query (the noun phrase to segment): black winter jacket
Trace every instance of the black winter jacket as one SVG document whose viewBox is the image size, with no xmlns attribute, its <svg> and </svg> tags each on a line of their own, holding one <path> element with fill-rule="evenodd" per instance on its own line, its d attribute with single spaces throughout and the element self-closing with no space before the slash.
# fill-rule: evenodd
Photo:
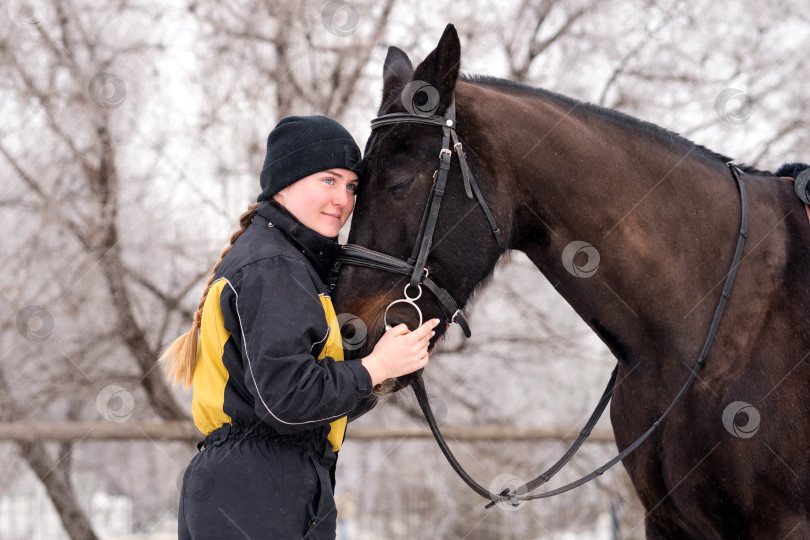
<svg viewBox="0 0 810 540">
<path fill-rule="evenodd" d="M 220 264 L 204 305 L 197 359 L 193 380 L 193 418 L 199 429 L 206 435 L 224 424 L 266 424 L 280 434 L 289 434 L 332 424 L 328 437 L 335 452 L 343 441 L 347 415 L 361 413 L 370 408 L 372 387 L 370 376 L 359 360 L 344 360 L 339 325 L 331 302 L 329 277 L 339 246 L 334 239 L 327 238 L 304 226 L 274 201 L 261 206 L 252 223 L 233 245 Z"/>
</svg>

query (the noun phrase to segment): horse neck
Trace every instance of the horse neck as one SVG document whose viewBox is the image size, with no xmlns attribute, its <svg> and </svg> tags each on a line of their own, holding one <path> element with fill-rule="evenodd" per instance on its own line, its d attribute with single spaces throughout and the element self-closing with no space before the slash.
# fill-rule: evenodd
<svg viewBox="0 0 810 540">
<path fill-rule="evenodd" d="M 699 301 L 724 276 L 733 254 L 739 220 L 739 200 L 731 174 L 721 161 L 713 162 L 698 149 L 682 143 L 668 144 L 659 135 L 596 113 L 580 110 L 541 96 L 525 95 L 462 83 L 457 88 L 461 127 L 463 111 L 477 128 L 475 146 L 479 150 L 478 163 L 490 169 L 490 176 L 498 179 L 500 193 L 513 193 L 512 207 L 499 212 L 512 215 L 511 248 L 523 251 L 618 357 L 646 356 L 652 347 L 667 346 L 674 352 L 691 353 L 695 346 L 693 332 L 702 333 L 714 307 L 714 301 Z M 599 255 L 599 265 L 591 276 L 583 266 L 595 252 L 586 250 L 569 261 L 571 242 L 589 243 Z"/>
</svg>

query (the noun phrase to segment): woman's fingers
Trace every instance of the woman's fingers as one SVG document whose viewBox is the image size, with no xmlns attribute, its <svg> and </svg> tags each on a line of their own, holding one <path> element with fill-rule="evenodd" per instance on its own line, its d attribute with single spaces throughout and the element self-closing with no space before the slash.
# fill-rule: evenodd
<svg viewBox="0 0 810 540">
<path fill-rule="evenodd" d="M 430 319 L 412 332 L 408 328 L 405 324 L 399 324 L 387 331 L 375 346 L 371 354 L 363 359 L 363 365 L 369 372 L 372 377 L 372 382 L 376 384 L 387 378 L 396 377 L 413 372 L 425 367 L 429 361 L 429 350 L 430 340 L 435 334 L 433 330 L 440 321 L 439 319 Z"/>
<path fill-rule="evenodd" d="M 416 339 L 424 339 L 429 340 L 435 333 L 433 329 L 438 325 L 440 319 L 432 319 L 422 324 L 417 330 L 412 333 Z"/>
<path fill-rule="evenodd" d="M 419 343 L 420 347 L 424 349 L 426 354 L 431 339 L 435 334 L 434 328 L 439 324 L 440 320 L 438 319 L 431 319 L 425 323 L 418 329 L 419 337 Z"/>
<path fill-rule="evenodd" d="M 426 333 L 430 334 L 436 326 L 440 323 L 440 319 L 436 318 L 435 318 L 428 321 L 422 325 L 422 328 L 424 328 Z"/>
<path fill-rule="evenodd" d="M 387 331 L 392 332 L 398 335 L 402 335 L 409 334 L 415 338 L 426 336 L 430 338 L 434 333 L 433 329 L 437 326 L 440 321 L 439 319 L 430 319 L 414 331 L 410 331 L 407 325 L 403 323 L 399 324 Z"/>
<path fill-rule="evenodd" d="M 393 330 L 395 335 L 405 335 L 411 333 L 406 324 L 402 323 L 401 323 L 398 325 L 391 329 Z"/>
</svg>

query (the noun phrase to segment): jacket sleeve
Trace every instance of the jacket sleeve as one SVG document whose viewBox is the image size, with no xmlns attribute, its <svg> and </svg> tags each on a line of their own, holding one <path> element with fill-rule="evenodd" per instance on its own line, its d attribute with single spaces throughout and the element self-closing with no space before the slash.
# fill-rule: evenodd
<svg viewBox="0 0 810 540">
<path fill-rule="evenodd" d="M 353 411 L 372 390 L 370 375 L 358 360 L 335 362 L 330 356 L 318 361 L 314 353 L 327 338 L 328 326 L 322 304 L 304 262 L 290 257 L 278 256 L 254 262 L 242 268 L 236 291 L 236 309 L 243 350 L 243 360 L 246 386 L 255 401 L 255 413 L 264 421 L 283 433 L 312 429 L 333 421 Z"/>
<path fill-rule="evenodd" d="M 356 407 L 348 414 L 347 421 L 352 422 L 364 415 L 375 407 L 378 401 L 377 396 L 372 393 L 362 399 Z"/>
</svg>

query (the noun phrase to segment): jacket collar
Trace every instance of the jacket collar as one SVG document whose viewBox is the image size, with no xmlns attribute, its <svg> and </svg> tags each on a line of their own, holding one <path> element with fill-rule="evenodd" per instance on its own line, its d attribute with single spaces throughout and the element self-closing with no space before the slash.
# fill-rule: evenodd
<svg viewBox="0 0 810 540">
<path fill-rule="evenodd" d="M 337 241 L 337 237 L 326 237 L 305 226 L 275 200 L 259 206 L 257 213 L 284 233 L 294 246 L 305 254 L 322 279 L 326 282 L 339 251 L 340 247 Z"/>
</svg>

